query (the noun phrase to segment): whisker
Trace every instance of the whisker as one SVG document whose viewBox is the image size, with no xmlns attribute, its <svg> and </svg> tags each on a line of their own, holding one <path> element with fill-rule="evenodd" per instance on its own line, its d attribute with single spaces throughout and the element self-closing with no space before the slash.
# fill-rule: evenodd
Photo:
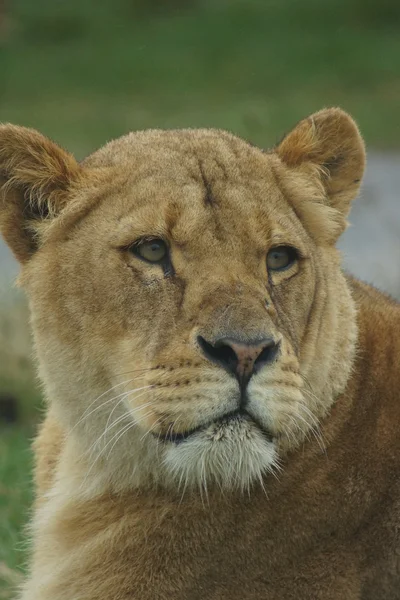
<svg viewBox="0 0 400 600">
<path fill-rule="evenodd" d="M 109 451 L 108 455 L 108 459 L 110 457 L 113 449 L 118 442 L 121 438 L 126 432 L 136 426 L 136 422 L 130 422 L 125 426 L 111 439 L 109 443 L 115 439 L 115 440 Z M 107 444 L 103 450 L 102 452 L 106 449 L 109 444 Z"/>
<path fill-rule="evenodd" d="M 125 392 L 110 399 L 87 414 L 91 407 L 103 397 L 110 392 L 120 386 L 125 385 L 138 380 L 145 376 L 143 374 L 138 376 L 118 383 L 113 386 L 101 394 L 96 398 L 92 401 L 82 414 L 80 420 L 74 425 L 73 429 L 80 424 L 83 419 L 89 416 L 106 404 L 118 398 L 123 394 L 128 393 L 135 391 L 139 391 L 154 386 L 154 383 L 147 386 L 142 386 L 139 388 Z M 135 371 L 148 371 L 155 370 L 155 368 L 149 368 L 145 369 L 140 369 Z M 134 370 L 124 373 L 127 374 L 131 374 L 135 372 Z M 160 378 L 166 375 L 165 371 L 164 373 L 160 373 Z M 120 374 L 116 376 L 121 376 L 124 374 Z"/>
<path fill-rule="evenodd" d="M 302 402 L 299 402 L 299 408 L 300 408 L 309 416 L 313 423 L 314 423 L 315 427 L 319 427 L 320 425 L 319 421 L 306 405 Z"/>
<path fill-rule="evenodd" d="M 263 491 L 267 499 L 268 497 L 268 496 L 264 483 L 263 479 L 262 474 L 260 471 L 258 474 L 258 479 L 261 487 Z"/>
<path fill-rule="evenodd" d="M 179 504 L 179 506 L 182 504 L 183 498 L 187 488 L 188 482 L 188 477 L 186 473 L 185 478 L 185 482 L 182 493 Z M 180 480 L 179 485 L 180 487 L 181 480 L 183 476 L 183 471 Z"/>
<path fill-rule="evenodd" d="M 136 395 L 137 391 L 145 390 L 153 387 L 153 385 L 148 385 L 150 386 L 145 386 L 128 391 L 124 396 L 113 408 L 109 416 L 106 425 L 106 429 L 114 411 L 116 410 L 117 406 L 121 404 L 126 398 L 131 396 L 131 394 L 135 394 L 133 397 L 135 401 L 141 397 L 146 393 L 144 391 L 140 394 Z M 130 409 L 131 414 L 132 414 L 144 408 L 144 406 L 149 405 L 153 403 L 153 400 L 152 400 L 145 405 L 140 406 L 135 409 Z"/>
<path fill-rule="evenodd" d="M 149 412 L 142 416 L 142 418 L 137 421 L 134 420 L 127 424 L 112 437 L 98 454 L 92 463 L 86 475 L 85 480 L 86 481 L 89 475 L 96 463 L 104 453 L 108 446 L 117 438 L 112 447 L 110 453 L 109 451 L 108 458 L 111 452 L 115 445 L 123 435 L 126 432 L 152 413 L 150 410 Z M 129 414 L 126 416 L 130 416 Z"/>
<path fill-rule="evenodd" d="M 99 459 L 106 449 L 109 443 L 113 440 L 115 436 L 114 435 L 111 439 L 96 457 L 91 464 L 90 467 L 87 472 L 84 480 L 81 486 L 81 488 L 83 487 L 89 476 L 96 463 Z M 121 429 L 124 431 L 128 428 L 132 426 L 132 422 L 129 423 Z M 118 435 L 118 431 L 116 435 Z"/>
<path fill-rule="evenodd" d="M 135 369 L 125 372 L 120 373 L 116 373 L 115 376 L 119 377 L 120 376 L 128 375 L 132 373 L 144 373 L 160 369 L 156 367 L 146 367 L 148 368 Z"/>
<path fill-rule="evenodd" d="M 85 410 L 82 415 L 82 417 L 84 417 L 87 411 L 90 410 L 91 406 L 107 394 L 116 388 L 122 385 L 124 385 L 133 381 L 133 379 L 129 379 L 129 380 L 124 381 L 117 384 L 108 389 L 93 400 L 88 406 Z"/>
<path fill-rule="evenodd" d="M 127 430 L 126 425 L 124 430 L 116 433 L 116 435 L 120 434 L 112 446 L 108 454 L 108 458 L 109 458 L 112 452 L 112 451 L 116 444 L 121 438 Z M 154 411 L 149 411 L 144 415 L 143 415 L 141 419 L 137 420 L 138 421 L 134 420 L 131 424 L 131 427 L 127 429 L 129 429 L 132 427 L 137 425 L 147 417 L 154 413 L 152 412 Z M 103 450 L 108 446 L 111 441 L 115 439 L 115 435 L 106 446 Z"/>
<path fill-rule="evenodd" d="M 148 430 L 141 438 L 140 441 L 143 442 L 143 441 L 148 434 L 152 432 L 157 425 L 165 419 L 165 415 L 162 415 L 162 416 L 158 418 Z"/>
<path fill-rule="evenodd" d="M 120 398 L 125 399 L 125 397 L 130 393 L 128 392 L 124 392 L 114 397 L 107 400 L 98 406 L 93 409 L 87 414 L 81 417 L 77 423 L 75 424 L 71 430 L 71 432 L 74 431 L 77 426 L 93 414 L 108 404 Z"/>
<path fill-rule="evenodd" d="M 205 461 L 203 457 L 202 463 L 200 479 L 201 477 L 201 486 L 204 490 L 207 503 L 208 506 L 209 504 L 209 499 L 207 481 L 206 471 L 205 466 Z"/>
<path fill-rule="evenodd" d="M 125 393 L 122 398 L 117 402 L 116 402 L 109 415 L 107 420 L 105 428 L 105 433 L 107 430 L 113 414 L 117 408 L 119 406 L 125 401 L 126 397 Z"/>
<path fill-rule="evenodd" d="M 307 425 L 309 432 L 313 435 L 317 442 L 322 452 L 326 454 L 326 447 L 322 436 L 318 428 L 317 426 L 317 428 L 310 423 L 305 420 L 302 416 L 298 414 L 297 417 L 298 418 Z"/>
<path fill-rule="evenodd" d="M 321 401 L 313 392 L 306 388 L 303 388 L 302 392 L 309 398 L 314 401 L 314 404 L 318 406 L 322 405 L 321 404 Z"/>
<path fill-rule="evenodd" d="M 279 482 L 280 480 L 279 476 L 280 470 L 277 465 L 276 466 L 273 462 L 269 467 L 269 469 L 268 469 L 271 475 Z M 278 473 L 276 472 L 277 470 L 278 472 Z"/>
<path fill-rule="evenodd" d="M 93 450 L 95 446 L 99 445 L 101 440 L 114 426 L 122 421 L 126 418 L 132 418 L 133 414 L 140 411 L 147 407 L 152 405 L 154 403 L 151 401 L 135 409 L 131 409 L 116 419 L 108 426 L 108 420 L 106 427 L 104 431 L 100 436 L 92 445 L 87 452 L 88 454 Z"/>
<path fill-rule="evenodd" d="M 127 391 L 117 395 L 112 398 L 107 400 L 100 405 L 95 408 L 87 414 L 87 412 L 93 404 L 93 403 L 97 401 L 106 394 L 119 385 L 125 385 L 135 380 L 136 379 L 131 379 L 118 384 L 108 390 L 102 394 L 91 403 L 84 412 L 78 422 L 73 426 L 72 431 L 85 419 L 98 410 L 103 406 L 121 397 L 121 396 L 152 387 L 152 385 L 142 387 Z"/>
<path fill-rule="evenodd" d="M 139 369 L 136 369 L 121 373 L 116 374 L 116 376 L 121 376 L 128 375 L 132 373 L 141 372 L 145 373 L 153 371 L 160 371 L 160 375 L 164 375 L 164 374 L 168 373 L 168 367 L 165 367 L 158 366 L 154 367 L 151 367 Z M 182 368 L 182 365 L 178 365 L 178 367 L 173 367 L 176 368 Z"/>
<path fill-rule="evenodd" d="M 126 412 L 113 421 L 111 425 L 101 434 L 99 438 L 95 440 L 95 441 L 86 452 L 90 456 L 93 452 L 95 448 L 99 445 L 101 441 L 112 428 L 123 421 L 128 418 L 130 419 L 130 413 Z"/>
<path fill-rule="evenodd" d="M 284 432 L 287 438 L 292 441 L 293 444 L 296 445 L 297 441 L 293 432 L 289 427 L 284 427 Z M 301 429 L 297 422 L 295 420 L 291 415 L 287 415 L 293 425 L 295 425 L 300 432 L 302 430 Z"/>
</svg>

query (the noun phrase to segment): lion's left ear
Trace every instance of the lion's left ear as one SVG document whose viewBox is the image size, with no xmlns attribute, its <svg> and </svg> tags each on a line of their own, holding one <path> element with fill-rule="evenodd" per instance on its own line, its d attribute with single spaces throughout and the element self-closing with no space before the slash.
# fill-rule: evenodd
<svg viewBox="0 0 400 600">
<path fill-rule="evenodd" d="M 301 121 L 283 140 L 275 150 L 282 161 L 289 167 L 298 168 L 312 166 L 318 172 L 318 176 L 325 192 L 325 201 L 329 207 L 339 212 L 344 223 L 350 209 L 351 202 L 358 193 L 365 166 L 365 146 L 356 124 L 352 118 L 345 112 L 337 108 L 328 108 L 320 111 Z"/>
<path fill-rule="evenodd" d="M 38 233 L 42 225 L 48 223 L 59 215 L 66 206 L 72 186 L 80 178 L 81 168 L 74 157 L 50 140 L 35 130 L 10 124 L 0 125 L 0 231 L 16 257 L 22 263 L 28 261 L 40 244 L 40 237 Z"/>
</svg>

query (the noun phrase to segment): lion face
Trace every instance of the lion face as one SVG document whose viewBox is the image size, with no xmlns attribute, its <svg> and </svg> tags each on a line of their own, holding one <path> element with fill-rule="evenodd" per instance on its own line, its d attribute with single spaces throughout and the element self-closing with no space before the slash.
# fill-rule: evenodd
<svg viewBox="0 0 400 600">
<path fill-rule="evenodd" d="M 2 222 L 6 237 L 24 265 L 22 279 L 29 293 L 40 370 L 54 413 L 87 459 L 88 473 L 104 472 L 125 482 L 156 482 L 165 485 L 235 488 L 244 489 L 280 467 L 280 459 L 300 444 L 311 431 L 318 436 L 318 424 L 347 382 L 356 335 L 353 305 L 341 271 L 334 242 L 344 226 L 349 204 L 356 192 L 363 168 L 363 145 L 353 121 L 339 110 L 317 112 L 312 121 L 302 122 L 274 152 L 266 153 L 223 131 L 197 130 L 130 134 L 105 146 L 78 166 L 69 155 L 52 145 L 51 150 L 57 157 L 58 178 L 33 186 L 30 197 L 4 187 L 12 198 Z M 18 218 L 22 218 L 21 202 L 30 203 L 29 225 L 36 235 L 28 236 L 26 224 L 18 230 Z M 16 127 L 18 135 L 34 136 L 37 145 L 39 134 Z M 15 156 L 7 162 L 12 183 Z M 35 145 L 35 159 L 43 161 Z M 319 141 L 317 123 L 324 135 Z M 331 138 L 325 134 L 330 124 Z"/>
</svg>

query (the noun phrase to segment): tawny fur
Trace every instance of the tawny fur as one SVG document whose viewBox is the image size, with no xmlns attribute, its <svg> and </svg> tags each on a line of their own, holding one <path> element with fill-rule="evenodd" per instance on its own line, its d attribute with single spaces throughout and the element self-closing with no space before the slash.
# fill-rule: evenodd
<svg viewBox="0 0 400 600">
<path fill-rule="evenodd" d="M 21 282 L 29 296 L 40 375 L 47 391 L 48 413 L 35 442 L 37 496 L 32 526 L 33 556 L 22 600 L 308 600 L 398 600 L 400 585 L 399 367 L 400 361 L 400 308 L 393 300 L 342 273 L 335 242 L 345 227 L 351 203 L 358 191 L 365 163 L 364 144 L 352 119 L 339 109 L 325 109 L 303 121 L 267 154 L 228 133 L 214 130 L 150 131 L 131 134 L 109 144 L 78 165 L 70 155 L 33 130 L 8 125 L 0 126 L 0 171 L 4 185 L 0 208 L 0 225 L 5 238 L 22 264 Z M 206 358 L 198 344 L 198 335 L 207 340 L 239 336 L 246 340 L 269 335 L 281 343 L 278 357 L 250 378 L 247 401 L 248 419 L 226 423 L 218 419 L 238 407 L 239 393 L 236 379 Z M 131 250 L 133 242 L 153 236 L 167 241 L 173 265 L 171 272 L 140 260 Z M 300 256 L 286 272 L 267 271 L 266 257 L 271 246 L 292 245 Z M 178 446 L 167 436 L 197 430 Z"/>
</svg>

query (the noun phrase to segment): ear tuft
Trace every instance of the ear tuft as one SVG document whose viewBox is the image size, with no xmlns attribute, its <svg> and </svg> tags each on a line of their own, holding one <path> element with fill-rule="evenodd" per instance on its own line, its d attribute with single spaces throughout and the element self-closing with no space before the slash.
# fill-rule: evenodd
<svg viewBox="0 0 400 600">
<path fill-rule="evenodd" d="M 0 126 L 0 183 L 1 187 L 0 208 L 0 230 L 19 261 L 24 262 L 33 254 L 38 244 L 34 234 L 35 224 L 56 217 L 63 209 L 68 199 L 68 193 L 74 181 L 79 178 L 80 167 L 74 157 L 38 132 L 32 129 L 6 124 Z"/>
<path fill-rule="evenodd" d="M 300 122 L 283 140 L 276 149 L 276 153 L 287 166 L 293 168 L 298 168 L 306 164 L 312 165 L 319 170 L 321 180 L 325 189 L 329 205 L 347 216 L 351 202 L 358 192 L 365 166 L 365 146 L 356 124 L 352 118 L 345 112 L 338 108 L 330 108 L 321 110 Z"/>
</svg>

